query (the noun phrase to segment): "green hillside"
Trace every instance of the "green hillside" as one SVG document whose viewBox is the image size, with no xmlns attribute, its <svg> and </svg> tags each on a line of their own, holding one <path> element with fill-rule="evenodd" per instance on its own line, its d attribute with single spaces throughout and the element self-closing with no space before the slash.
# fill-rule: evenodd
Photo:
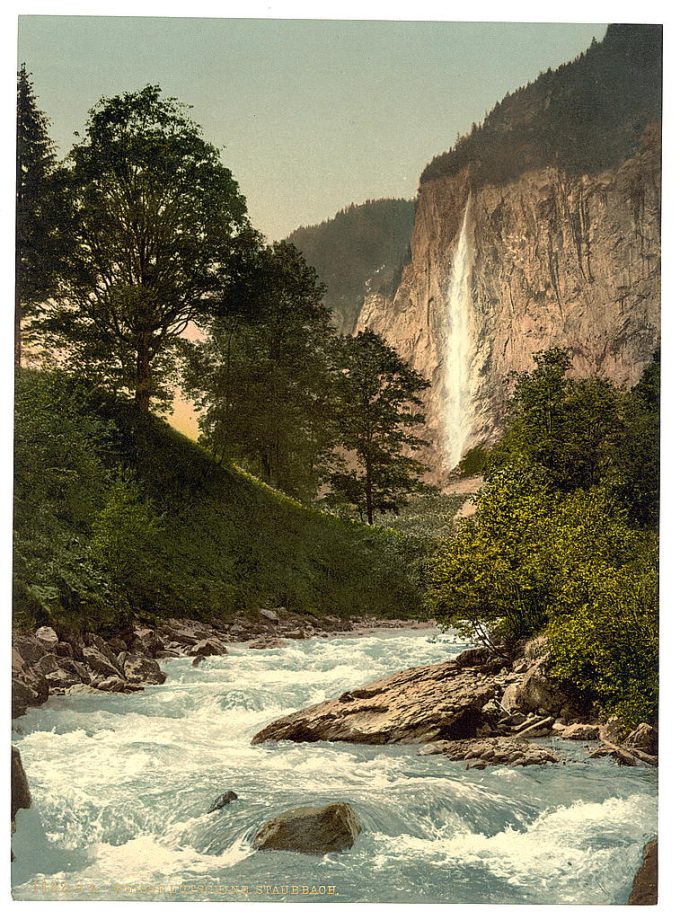
<svg viewBox="0 0 680 920">
<path fill-rule="evenodd" d="M 337 327 L 343 334 L 353 331 L 365 295 L 369 290 L 392 296 L 400 276 L 402 267 L 409 257 L 409 248 L 415 210 L 415 202 L 401 199 L 382 199 L 349 206 L 321 224 L 297 229 L 288 238 L 302 253 L 308 263 L 314 267 L 321 280 L 327 287 L 326 304 L 332 310 Z"/>
<path fill-rule="evenodd" d="M 419 593 L 408 577 L 415 543 L 395 533 L 338 518 L 300 504 L 233 467 L 220 467 L 201 449 L 159 419 L 139 413 L 131 403 L 102 394 L 60 374 L 22 370 L 17 381 L 16 418 L 15 564 L 14 623 L 28 625 L 63 621 L 92 628 L 116 630 L 136 614 L 155 619 L 181 615 L 204 619 L 228 619 L 235 610 L 257 606 L 284 606 L 295 611 L 341 616 L 407 616 L 419 613 Z"/>
</svg>

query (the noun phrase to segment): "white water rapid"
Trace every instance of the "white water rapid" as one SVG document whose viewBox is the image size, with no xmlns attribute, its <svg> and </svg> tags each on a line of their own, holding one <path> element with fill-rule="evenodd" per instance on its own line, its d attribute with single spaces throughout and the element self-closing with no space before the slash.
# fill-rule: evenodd
<svg viewBox="0 0 680 920">
<path fill-rule="evenodd" d="M 465 646 L 454 635 L 412 630 L 289 642 L 283 648 L 263 650 L 233 644 L 226 656 L 209 658 L 196 668 L 187 657 L 163 662 L 168 682 L 131 695 L 107 694 L 54 698 L 14 722 L 14 742 L 20 749 L 33 797 L 33 807 L 18 812 L 12 869 L 14 898 L 25 900 L 86 899 L 448 902 L 453 903 L 625 903 L 645 843 L 656 829 L 656 771 L 617 766 L 610 758 L 589 761 L 581 743 L 553 741 L 568 759 L 560 765 L 522 767 L 498 766 L 480 772 L 438 756 L 418 756 L 418 745 L 365 746 L 335 743 L 250 745 L 252 736 L 275 718 L 404 668 L 453 658 Z M 291 852 L 255 850 L 251 842 L 263 821 L 293 806 L 350 802 L 364 827 L 353 850 L 320 858 Z M 231 788 L 239 798 L 220 811 L 208 813 L 214 799 Z M 333 894 L 319 892 L 322 886 L 334 886 Z"/>
<path fill-rule="evenodd" d="M 471 313 L 472 301 L 470 285 L 471 277 L 471 262 L 469 253 L 468 226 L 470 201 L 468 197 L 459 237 L 452 257 L 448 291 L 447 342 L 445 364 L 444 420 L 448 461 L 452 470 L 462 459 L 471 428 L 470 396 L 471 392 Z"/>
</svg>

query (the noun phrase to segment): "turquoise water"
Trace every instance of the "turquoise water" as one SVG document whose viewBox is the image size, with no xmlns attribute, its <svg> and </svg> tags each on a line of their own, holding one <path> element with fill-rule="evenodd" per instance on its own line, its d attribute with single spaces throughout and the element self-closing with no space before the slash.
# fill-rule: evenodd
<svg viewBox="0 0 680 920">
<path fill-rule="evenodd" d="M 16 721 L 14 743 L 20 748 L 35 806 L 18 814 L 14 838 L 13 889 L 17 899 L 107 899 L 364 901 L 494 903 L 625 903 L 645 843 L 656 829 L 656 771 L 620 767 L 608 759 L 587 760 L 582 744 L 555 742 L 569 758 L 567 764 L 525 768 L 493 767 L 478 772 L 439 757 L 419 757 L 414 747 L 284 743 L 252 747 L 252 736 L 273 719 L 400 669 L 451 658 L 464 647 L 456 638 L 425 631 L 383 632 L 369 636 L 290 642 L 283 649 L 257 650 L 232 645 L 226 657 L 208 659 L 196 669 L 188 658 L 166 661 L 167 683 L 135 694 L 54 698 Z M 320 857 L 252 849 L 251 840 L 262 821 L 292 806 L 321 804 L 342 800 L 354 805 L 364 829 L 352 851 Z M 214 798 L 232 788 L 240 799 L 218 813 L 206 814 Z"/>
</svg>

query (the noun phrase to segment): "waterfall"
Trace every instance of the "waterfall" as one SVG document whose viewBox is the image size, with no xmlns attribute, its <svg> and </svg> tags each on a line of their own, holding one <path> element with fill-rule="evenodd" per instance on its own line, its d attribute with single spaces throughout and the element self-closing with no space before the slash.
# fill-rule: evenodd
<svg viewBox="0 0 680 920">
<path fill-rule="evenodd" d="M 471 393 L 471 344 L 470 325 L 472 301 L 470 280 L 471 266 L 468 250 L 468 219 L 470 204 L 468 197 L 459 237 L 452 257 L 448 293 L 447 328 L 445 366 L 444 421 L 447 455 L 451 468 L 455 467 L 462 458 L 471 429 L 470 397 Z"/>
</svg>

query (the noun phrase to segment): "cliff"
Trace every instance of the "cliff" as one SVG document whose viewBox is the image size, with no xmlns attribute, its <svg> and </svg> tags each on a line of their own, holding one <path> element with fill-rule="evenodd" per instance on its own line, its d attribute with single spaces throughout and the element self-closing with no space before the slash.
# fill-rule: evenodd
<svg viewBox="0 0 680 920">
<path fill-rule="evenodd" d="M 603 41 L 579 60 L 511 96 L 455 149 L 432 163 L 422 177 L 411 244 L 412 261 L 404 269 L 394 298 L 375 293 L 366 298 L 356 327 L 376 330 L 433 383 L 427 396 L 425 437 L 432 443 L 424 458 L 440 482 L 472 445 L 492 442 L 498 432 L 511 390 L 511 373 L 531 369 L 533 353 L 558 345 L 571 350 L 575 375 L 603 374 L 622 387 L 634 384 L 660 341 L 660 134 L 658 126 L 660 33 L 651 27 L 611 27 Z M 558 143 L 557 116 L 544 113 L 556 104 L 567 130 L 573 110 L 601 111 L 603 86 L 623 126 L 606 137 L 606 125 L 593 121 L 565 162 Z M 634 99 L 622 99 L 612 82 L 618 75 L 622 93 L 632 77 L 643 83 Z M 507 152 L 512 151 L 527 168 L 520 168 Z"/>
</svg>

